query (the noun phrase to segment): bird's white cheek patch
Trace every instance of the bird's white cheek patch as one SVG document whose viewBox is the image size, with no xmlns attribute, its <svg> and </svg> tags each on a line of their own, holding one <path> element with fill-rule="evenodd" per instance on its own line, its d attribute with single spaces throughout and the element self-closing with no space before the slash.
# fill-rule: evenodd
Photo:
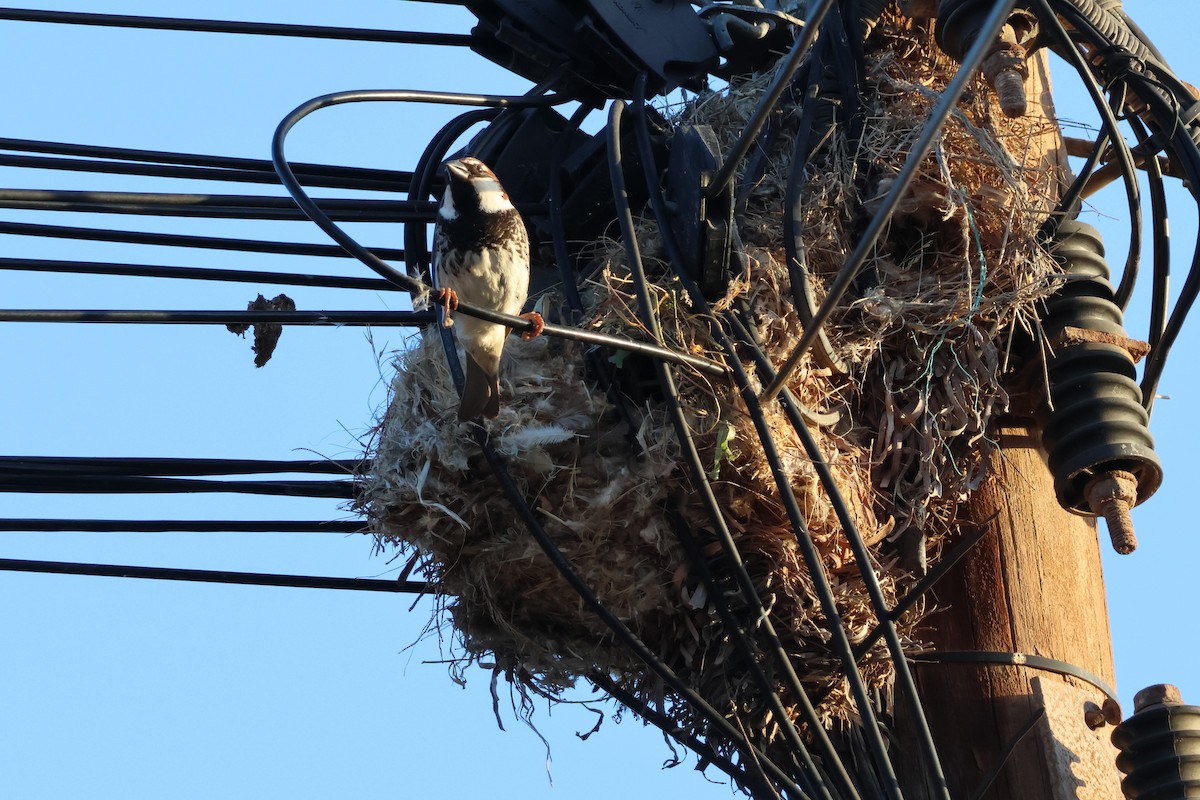
<svg viewBox="0 0 1200 800">
<path fill-rule="evenodd" d="M 497 181 L 490 179 L 480 179 L 476 184 L 476 189 L 479 197 L 480 209 L 483 213 L 495 213 L 509 210 L 513 207 L 501 186 Z"/>
</svg>

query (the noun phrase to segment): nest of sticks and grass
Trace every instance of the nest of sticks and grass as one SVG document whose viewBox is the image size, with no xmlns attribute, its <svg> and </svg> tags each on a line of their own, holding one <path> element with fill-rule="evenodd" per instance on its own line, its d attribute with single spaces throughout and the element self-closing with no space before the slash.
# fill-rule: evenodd
<svg viewBox="0 0 1200 800">
<path fill-rule="evenodd" d="M 827 343 L 805 358 L 788 382 L 875 562 L 857 564 L 825 487 L 779 404 L 767 404 L 764 414 L 852 642 L 862 641 L 877 625 L 860 570 L 875 569 L 886 599 L 893 603 L 927 560 L 933 563 L 961 521 L 963 501 L 982 478 L 989 451 L 989 422 L 1006 409 L 1005 375 L 1009 343 L 1053 286 L 1054 263 L 1034 241 L 1059 175 L 1043 161 L 1041 141 L 1056 125 L 1035 110 L 1018 121 L 1001 117 L 982 83 L 955 111 L 856 284 L 826 326 Z M 781 744 L 780 726 L 723 623 L 702 577 L 707 569 L 753 637 L 757 610 L 740 605 L 728 560 L 680 453 L 680 444 L 658 397 L 617 405 L 595 380 L 582 345 L 549 336 L 522 342 L 513 337 L 505 349 L 500 417 L 486 424 L 493 444 L 559 550 L 608 608 L 689 685 L 767 751 Z M 438 592 L 434 629 L 444 633 L 456 680 L 479 664 L 508 679 L 519 694 L 557 698 L 597 673 L 722 752 L 732 749 L 629 652 L 565 582 L 508 503 L 465 424 L 456 420 L 457 399 L 437 331 L 425 330 L 397 355 L 391 398 L 372 442 L 360 503 L 382 548 L 404 550 Z M 733 383 L 675 369 L 684 413 L 745 566 L 806 692 L 821 700 L 817 714 L 832 729 L 857 716 L 803 557 L 748 411 Z M 871 38 L 862 136 L 852 143 L 840 127 L 810 155 L 804 176 L 802 230 L 808 289 L 818 303 L 901 164 L 953 69 L 900 22 L 884 22 Z M 740 309 L 774 364 L 787 357 L 802 330 L 782 240 L 783 197 L 791 169 L 798 107 L 779 112 L 770 153 L 737 218 L 746 258 L 714 310 Z M 666 346 L 720 360 L 708 318 L 692 308 L 668 265 L 649 211 L 637 219 L 637 232 Z M 583 287 L 588 328 L 645 340 L 623 247 L 617 242 L 597 242 L 594 271 Z M 675 124 L 710 125 L 726 148 L 738 136 L 770 80 L 768 73 L 698 96 L 669 112 Z M 887 694 L 894 668 L 881 642 L 867 651 L 859 666 L 868 685 Z M 902 642 L 917 648 L 929 606 L 919 602 L 897 622 Z M 744 366 L 756 389 L 767 382 L 747 356 Z M 562 301 L 551 292 L 538 300 L 547 314 Z M 796 701 L 776 686 L 801 729 Z"/>
</svg>

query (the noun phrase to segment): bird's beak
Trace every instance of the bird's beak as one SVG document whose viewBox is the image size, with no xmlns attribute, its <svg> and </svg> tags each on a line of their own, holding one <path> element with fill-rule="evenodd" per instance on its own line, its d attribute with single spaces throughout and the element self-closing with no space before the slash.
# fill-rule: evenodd
<svg viewBox="0 0 1200 800">
<path fill-rule="evenodd" d="M 443 164 L 451 179 L 465 180 L 469 179 L 469 172 L 466 166 L 458 159 L 452 159 Z"/>
</svg>

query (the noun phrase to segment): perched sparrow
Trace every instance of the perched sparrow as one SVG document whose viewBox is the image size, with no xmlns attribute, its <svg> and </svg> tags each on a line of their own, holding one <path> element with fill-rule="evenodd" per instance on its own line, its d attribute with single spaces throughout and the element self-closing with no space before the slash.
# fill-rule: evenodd
<svg viewBox="0 0 1200 800">
<path fill-rule="evenodd" d="M 446 162 L 448 182 L 438 213 L 434 239 L 433 270 L 438 299 L 445 306 L 444 325 L 454 325 L 451 315 L 460 301 L 513 315 L 519 314 L 527 298 L 530 269 L 528 236 L 523 221 L 492 170 L 477 158 L 467 157 Z M 484 321 L 463 314 L 458 317 L 458 339 L 466 353 L 465 382 L 458 415 L 460 420 L 469 420 L 481 415 L 494 419 L 499 413 L 499 362 L 509 327 Z M 524 339 L 540 334 L 544 322 L 538 313 L 521 314 L 534 323 L 534 329 L 523 334 Z"/>
</svg>

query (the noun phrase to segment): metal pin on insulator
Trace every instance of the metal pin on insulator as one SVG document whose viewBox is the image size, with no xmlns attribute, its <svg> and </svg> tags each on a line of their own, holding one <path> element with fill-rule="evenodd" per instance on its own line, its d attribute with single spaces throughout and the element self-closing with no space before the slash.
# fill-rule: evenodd
<svg viewBox="0 0 1200 800">
<path fill-rule="evenodd" d="M 1200 797 L 1200 707 L 1183 704 L 1178 687 L 1162 684 L 1145 688 L 1134 697 L 1135 713 L 1115 728 L 1110 739 L 1119 751 L 1115 764 L 1125 776 L 1121 782 L 1122 791 L 1128 800 L 1182 800 Z"/>
<path fill-rule="evenodd" d="M 1154 449 L 1135 369 L 1133 352 L 1144 353 L 1144 344 L 1129 339 L 1122 325 L 1122 313 L 1115 300 L 1100 234 L 1093 227 L 1073 220 L 1060 223 L 1050 250 L 1067 275 L 1061 288 L 1046 301 L 1042 325 L 1049 347 L 1047 366 L 1049 395 L 1037 414 L 1058 500 L 1064 508 L 1077 514 L 1105 516 L 1115 551 L 1125 554 L 1136 548 L 1136 541 L 1128 511 L 1150 497 L 1162 482 L 1162 468 Z"/>
<path fill-rule="evenodd" d="M 1036 18 L 1027 11 L 1014 10 L 982 62 L 981 69 L 1004 114 L 1011 118 L 1022 117 L 1027 110 L 1026 80 L 1028 76 L 1028 46 L 1036 37 L 1038 28 Z M 985 19 L 995 5 L 985 0 L 938 0 L 935 38 L 941 50 L 960 63 L 978 35 Z"/>
</svg>

